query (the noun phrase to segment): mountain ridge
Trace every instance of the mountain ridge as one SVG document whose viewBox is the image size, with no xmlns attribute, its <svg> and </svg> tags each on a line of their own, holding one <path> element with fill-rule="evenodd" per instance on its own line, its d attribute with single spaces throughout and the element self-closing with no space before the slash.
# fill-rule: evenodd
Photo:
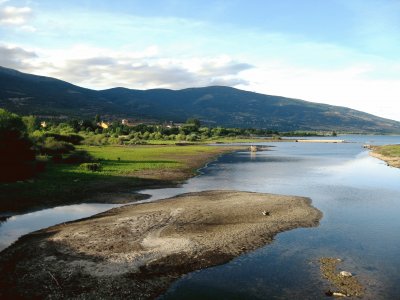
<svg viewBox="0 0 400 300">
<path fill-rule="evenodd" d="M 55 78 L 24 73 L 16 70 L 0 67 L 0 107 L 22 114 L 48 115 L 78 117 L 92 117 L 96 114 L 100 114 L 108 118 L 131 118 L 181 122 L 191 117 L 200 119 L 209 124 L 236 127 L 251 127 L 271 129 L 281 131 L 304 130 L 331 130 L 352 132 L 389 133 L 400 133 L 400 122 L 375 116 L 364 112 L 344 107 L 312 102 L 300 99 L 296 99 L 270 95 L 241 90 L 232 87 L 218 86 L 187 88 L 178 90 L 166 89 L 158 89 L 140 90 L 118 87 L 101 90 L 94 90 L 78 86 Z"/>
</svg>

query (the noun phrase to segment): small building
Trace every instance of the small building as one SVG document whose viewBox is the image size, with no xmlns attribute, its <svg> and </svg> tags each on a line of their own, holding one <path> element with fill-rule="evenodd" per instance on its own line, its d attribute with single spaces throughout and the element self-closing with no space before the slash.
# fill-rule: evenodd
<svg viewBox="0 0 400 300">
<path fill-rule="evenodd" d="M 104 129 L 105 129 L 109 128 L 110 124 L 108 123 L 106 123 L 102 121 L 102 123 L 101 121 L 98 125 Z"/>
<path fill-rule="evenodd" d="M 40 124 L 40 125 L 42 128 L 46 128 L 47 126 L 47 125 L 46 121 L 42 121 Z"/>
</svg>

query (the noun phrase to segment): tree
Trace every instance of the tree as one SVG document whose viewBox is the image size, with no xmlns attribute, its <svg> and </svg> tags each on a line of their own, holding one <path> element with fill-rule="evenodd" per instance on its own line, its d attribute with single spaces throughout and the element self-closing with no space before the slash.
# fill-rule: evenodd
<svg viewBox="0 0 400 300">
<path fill-rule="evenodd" d="M 150 135 L 151 134 L 147 131 L 142 134 L 142 139 L 148 140 Z"/>
<path fill-rule="evenodd" d="M 80 125 L 78 120 L 77 119 L 73 119 L 68 121 L 69 125 L 73 128 L 74 132 L 77 133 L 80 131 L 81 127 L 81 125 Z"/>
<path fill-rule="evenodd" d="M 199 120 L 195 118 L 189 118 L 188 120 L 187 118 L 186 124 L 190 124 L 195 126 L 198 129 L 201 125 L 201 124 L 200 120 Z"/>
<path fill-rule="evenodd" d="M 28 134 L 32 134 L 35 130 L 39 129 L 40 125 L 39 122 L 35 116 L 29 115 L 31 116 L 23 116 L 22 119 L 23 123 L 24 123 Z"/>
<path fill-rule="evenodd" d="M 34 171 L 35 152 L 32 148 L 32 143 L 27 136 L 27 130 L 22 118 L 15 114 L 9 112 L 0 108 L 0 181 L 14 181 L 27 178 L 33 175 Z"/>
</svg>

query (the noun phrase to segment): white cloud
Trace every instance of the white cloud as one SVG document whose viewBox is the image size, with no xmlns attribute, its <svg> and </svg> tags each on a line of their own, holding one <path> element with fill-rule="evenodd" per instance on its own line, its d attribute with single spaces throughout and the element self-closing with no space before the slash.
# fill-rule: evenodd
<svg viewBox="0 0 400 300">
<path fill-rule="evenodd" d="M 32 9 L 31 8 L 26 6 L 24 7 L 4 6 L 6 7 L 0 7 L 0 25 L 21 25 L 26 24 L 32 13 Z M 4 0 L 0 5 L 5 2 Z"/>
<path fill-rule="evenodd" d="M 363 64 L 350 66 L 335 70 L 322 70 L 303 67 L 303 68 L 272 62 L 263 65 L 256 69 L 249 70 L 242 73 L 242 77 L 251 84 L 245 85 L 240 85 L 237 87 L 249 90 L 269 94 L 301 99 L 305 100 L 348 107 L 380 116 L 397 120 L 400 120 L 400 113 L 398 101 L 400 98 L 400 87 L 399 80 L 393 79 L 375 79 L 368 77 L 371 71 L 371 67 Z"/>
<path fill-rule="evenodd" d="M 140 89 L 157 88 L 170 88 L 174 89 L 192 87 L 215 85 L 223 85 L 234 86 L 248 83 L 238 75 L 243 71 L 253 68 L 250 64 L 238 62 L 225 55 L 217 57 L 203 58 L 184 58 L 180 59 L 163 57 L 156 46 L 152 46 L 140 51 L 134 51 L 127 49 L 119 51 L 82 45 L 77 45 L 68 49 L 50 50 L 39 49 L 31 50 L 25 50 L 21 48 L 6 46 L 0 47 L 1 58 L 0 62 L 4 67 L 16 68 L 22 71 L 35 73 L 35 74 L 55 77 L 81 86 L 98 89 L 110 88 L 117 86 Z"/>
<path fill-rule="evenodd" d="M 55 77 L 87 88 L 102 89 L 119 86 L 136 89 L 165 88 L 175 89 L 215 85 L 224 85 L 267 94 L 283 96 L 349 107 L 400 121 L 400 113 L 398 101 L 400 97 L 400 79 L 397 75 L 400 65 L 386 60 L 373 59 L 356 61 L 351 64 L 344 64 L 334 68 L 313 67 L 293 64 L 285 61 L 265 58 L 261 60 L 250 62 L 243 58 L 240 62 L 228 55 L 184 57 L 180 58 L 165 54 L 156 44 L 142 49 L 124 49 L 116 50 L 85 45 L 76 45 L 69 48 L 52 50 L 39 48 L 29 49 L 13 46 L 0 46 L 0 65 L 35 74 Z M 388 76 L 373 75 L 388 70 L 392 70 Z"/>
<path fill-rule="evenodd" d="M 29 68 L 32 61 L 37 58 L 36 52 L 26 50 L 22 48 L 13 46 L 8 46 L 0 45 L 0 65 L 5 67 L 25 70 L 23 69 Z"/>
</svg>

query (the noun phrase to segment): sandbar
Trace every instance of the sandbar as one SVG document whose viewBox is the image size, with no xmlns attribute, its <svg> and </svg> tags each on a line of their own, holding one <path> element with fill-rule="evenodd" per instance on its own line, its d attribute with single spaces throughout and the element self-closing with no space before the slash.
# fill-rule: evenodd
<svg viewBox="0 0 400 300">
<path fill-rule="evenodd" d="M 271 242 L 276 234 L 295 228 L 317 226 L 322 216 L 321 212 L 312 206 L 310 199 L 302 197 L 220 190 L 184 194 L 171 198 L 148 203 L 134 204 L 116 208 L 89 218 L 53 226 L 24 236 L 0 254 L 0 298 L 75 298 L 152 299 L 163 293 L 172 282 L 188 272 L 224 263 L 246 252 L 254 250 Z"/>
</svg>

